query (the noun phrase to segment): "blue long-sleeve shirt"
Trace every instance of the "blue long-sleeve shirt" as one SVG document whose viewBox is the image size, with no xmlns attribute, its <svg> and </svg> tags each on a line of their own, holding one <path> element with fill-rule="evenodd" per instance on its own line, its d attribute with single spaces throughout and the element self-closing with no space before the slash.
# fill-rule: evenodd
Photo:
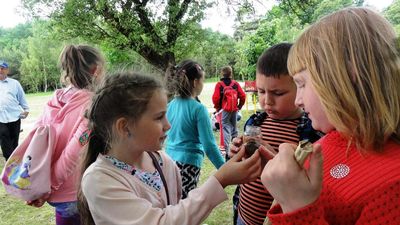
<svg viewBox="0 0 400 225">
<path fill-rule="evenodd" d="M 166 147 L 166 152 L 172 159 L 181 163 L 193 165 L 200 168 L 203 163 L 205 153 L 215 167 L 218 168 L 224 163 L 224 160 L 217 145 L 212 131 L 210 118 L 206 107 L 194 99 L 190 98 L 185 99 L 183 98 L 177 97 L 168 104 L 167 117 L 171 125 L 171 128 L 168 132 L 168 137 Z"/>
<path fill-rule="evenodd" d="M 25 94 L 22 87 L 18 81 L 14 79 L 8 77 L 5 79 L 0 81 L 0 123 L 8 123 L 16 121 L 20 119 L 20 115 L 22 110 L 29 111 L 29 107 L 27 102 L 25 98 Z"/>
</svg>

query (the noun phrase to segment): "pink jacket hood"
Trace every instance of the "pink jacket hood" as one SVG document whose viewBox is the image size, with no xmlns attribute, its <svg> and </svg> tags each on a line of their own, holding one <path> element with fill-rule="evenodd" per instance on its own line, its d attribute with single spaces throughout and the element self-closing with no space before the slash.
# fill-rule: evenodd
<svg viewBox="0 0 400 225">
<path fill-rule="evenodd" d="M 64 94 L 64 89 L 60 89 L 55 92 L 52 98 L 47 104 L 44 111 L 42 119 L 38 121 L 44 124 L 53 123 L 61 123 L 67 115 L 78 108 L 81 108 L 82 106 L 87 104 L 92 96 L 92 93 L 87 90 L 79 89 L 73 93 L 71 95 L 66 103 L 61 100 Z"/>
</svg>

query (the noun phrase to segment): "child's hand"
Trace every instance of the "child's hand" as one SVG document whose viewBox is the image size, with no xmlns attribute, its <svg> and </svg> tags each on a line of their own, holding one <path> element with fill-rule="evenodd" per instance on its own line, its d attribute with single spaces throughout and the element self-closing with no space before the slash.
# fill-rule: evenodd
<svg viewBox="0 0 400 225">
<path fill-rule="evenodd" d="M 43 206 L 44 203 L 49 199 L 50 195 L 50 193 L 46 193 L 48 194 L 45 194 L 41 197 L 37 199 L 30 201 L 26 201 L 26 204 L 34 207 L 38 207 L 38 208 L 42 206 Z"/>
<path fill-rule="evenodd" d="M 220 183 L 224 188 L 229 185 L 236 184 L 247 183 L 255 180 L 259 177 L 262 170 L 261 161 L 261 157 L 258 149 L 250 158 L 242 160 L 244 157 L 245 151 L 243 147 L 242 147 L 239 152 L 235 155 L 218 170 L 214 175 Z"/>
<path fill-rule="evenodd" d="M 322 187 L 322 161 L 321 146 L 317 144 L 313 146 L 313 152 L 310 157 L 310 166 L 307 170 L 298 164 L 294 156 L 294 150 L 296 149 L 296 145 L 288 144 L 281 144 L 279 147 L 279 153 L 274 156 L 265 166 L 261 176 L 262 183 L 281 206 L 284 213 L 288 213 L 296 210 L 314 202 L 319 197 Z"/>
<path fill-rule="evenodd" d="M 264 168 L 268 161 L 274 157 L 277 153 L 269 144 L 263 141 L 261 141 L 261 144 L 258 150 L 261 156 L 261 167 Z"/>
<path fill-rule="evenodd" d="M 258 149 L 263 159 L 268 160 L 272 159 L 278 152 L 273 149 L 273 147 L 268 144 L 267 141 L 261 140 L 259 140 L 259 141 L 261 145 Z"/>
<path fill-rule="evenodd" d="M 229 158 L 231 158 L 235 156 L 240 150 L 241 147 L 243 143 L 243 136 L 238 136 L 240 137 L 235 137 L 232 141 L 229 147 L 229 155 L 228 153 Z"/>
</svg>

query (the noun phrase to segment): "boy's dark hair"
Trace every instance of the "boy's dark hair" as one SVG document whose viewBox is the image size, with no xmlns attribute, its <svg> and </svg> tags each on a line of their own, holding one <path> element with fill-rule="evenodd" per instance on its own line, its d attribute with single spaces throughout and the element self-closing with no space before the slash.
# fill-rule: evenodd
<svg viewBox="0 0 400 225">
<path fill-rule="evenodd" d="M 289 52 L 292 45 L 291 43 L 281 43 L 273 46 L 265 50 L 262 55 L 258 58 L 257 65 L 257 73 L 261 74 L 268 77 L 273 77 L 278 78 L 282 75 L 289 75 L 287 65 L 287 61 Z"/>
<path fill-rule="evenodd" d="M 222 74 L 224 78 L 232 78 L 232 67 L 230 66 L 226 66 L 222 68 L 221 71 Z"/>
<path fill-rule="evenodd" d="M 171 66 L 167 69 L 166 74 L 166 84 L 169 95 L 174 95 L 174 94 L 178 95 L 183 98 L 188 98 L 192 96 L 192 92 L 194 87 L 194 79 L 200 79 L 204 73 L 203 67 L 198 63 L 192 60 L 184 60 L 175 66 Z"/>
</svg>

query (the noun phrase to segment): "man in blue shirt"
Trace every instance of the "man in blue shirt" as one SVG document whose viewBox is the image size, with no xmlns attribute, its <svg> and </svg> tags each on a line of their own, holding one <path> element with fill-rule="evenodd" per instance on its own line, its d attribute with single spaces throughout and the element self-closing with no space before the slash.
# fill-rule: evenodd
<svg viewBox="0 0 400 225">
<path fill-rule="evenodd" d="M 9 67 L 7 63 L 3 61 L 0 61 L 0 143 L 3 155 L 7 161 L 11 154 L 18 145 L 19 134 L 20 132 L 21 120 L 27 117 L 29 113 L 29 108 L 27 102 L 25 98 L 25 94 L 20 84 L 17 80 L 7 77 L 9 71 Z"/>
</svg>

